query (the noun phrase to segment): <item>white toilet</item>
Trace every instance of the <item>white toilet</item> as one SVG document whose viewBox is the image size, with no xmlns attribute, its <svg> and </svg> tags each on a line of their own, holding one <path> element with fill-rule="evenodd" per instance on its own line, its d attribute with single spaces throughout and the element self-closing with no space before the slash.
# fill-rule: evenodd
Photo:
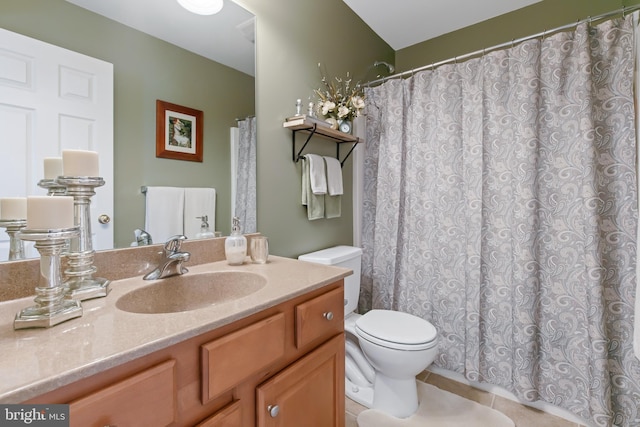
<svg viewBox="0 0 640 427">
<path fill-rule="evenodd" d="M 359 296 L 362 249 L 349 246 L 337 246 L 303 255 L 297 259 L 304 261 L 349 268 L 353 270 L 354 274 L 345 278 L 345 315 L 346 347 L 345 384 L 347 397 L 369 408 L 377 409 L 399 418 L 410 417 L 418 408 L 417 386 L 415 376 L 432 363 L 437 353 L 437 330 L 427 321 L 411 314 L 388 310 L 372 310 L 363 315 L 355 313 Z"/>
</svg>

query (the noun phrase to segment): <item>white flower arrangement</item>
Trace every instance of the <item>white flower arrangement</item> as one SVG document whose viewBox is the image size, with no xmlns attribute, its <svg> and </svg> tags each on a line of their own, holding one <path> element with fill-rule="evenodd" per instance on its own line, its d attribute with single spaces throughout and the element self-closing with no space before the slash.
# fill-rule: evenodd
<svg viewBox="0 0 640 427">
<path fill-rule="evenodd" d="M 330 123 L 332 128 L 337 128 L 340 121 L 346 120 L 351 121 L 360 115 L 365 106 L 365 99 L 364 92 L 359 82 L 352 86 L 352 80 L 348 72 L 345 79 L 336 77 L 329 81 L 321 70 L 323 88 L 313 90 L 318 97 L 316 108 L 317 113 L 325 117 L 325 120 Z M 321 68 L 320 62 L 317 67 Z"/>
</svg>

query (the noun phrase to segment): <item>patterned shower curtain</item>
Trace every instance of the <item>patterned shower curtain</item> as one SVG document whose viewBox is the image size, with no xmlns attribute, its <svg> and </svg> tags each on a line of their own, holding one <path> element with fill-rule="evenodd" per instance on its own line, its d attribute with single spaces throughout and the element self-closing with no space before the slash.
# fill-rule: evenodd
<svg viewBox="0 0 640 427">
<path fill-rule="evenodd" d="M 243 233 L 252 233 L 257 231 L 256 210 L 256 185 L 257 181 L 256 172 L 256 154 L 257 150 L 256 117 L 249 117 L 238 122 L 239 136 L 237 164 L 236 185 L 235 214 L 239 218 Z"/>
<path fill-rule="evenodd" d="M 409 312 L 432 322 L 441 336 L 436 366 L 463 374 L 468 380 L 499 385 L 527 402 L 542 401 L 561 407 L 597 426 L 640 426 L 640 362 L 634 357 L 632 346 L 635 286 L 637 207 L 635 130 L 633 93 L 634 63 L 633 26 L 631 16 L 594 25 L 581 24 L 575 30 L 528 41 L 461 63 L 450 64 L 367 89 L 367 131 L 364 178 L 362 295 L 360 311 L 381 307 Z"/>
</svg>

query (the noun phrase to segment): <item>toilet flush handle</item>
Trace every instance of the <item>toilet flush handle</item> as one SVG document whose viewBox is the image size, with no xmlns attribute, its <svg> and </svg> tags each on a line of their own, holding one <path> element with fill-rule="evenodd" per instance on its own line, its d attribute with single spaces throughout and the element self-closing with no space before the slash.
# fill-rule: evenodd
<svg viewBox="0 0 640 427">
<path fill-rule="evenodd" d="M 332 320 L 334 316 L 332 312 L 330 311 L 328 312 L 323 313 L 323 317 L 328 320 Z"/>
</svg>

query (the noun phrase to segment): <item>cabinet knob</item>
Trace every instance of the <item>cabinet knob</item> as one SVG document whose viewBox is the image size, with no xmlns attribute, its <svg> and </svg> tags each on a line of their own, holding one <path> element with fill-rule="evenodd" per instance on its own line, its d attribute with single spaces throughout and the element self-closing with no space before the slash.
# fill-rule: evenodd
<svg viewBox="0 0 640 427">
<path fill-rule="evenodd" d="M 278 415 L 280 409 L 278 405 L 269 405 L 267 408 L 267 410 L 272 418 L 278 417 L 276 416 Z"/>
<path fill-rule="evenodd" d="M 104 214 L 103 214 L 99 216 L 98 221 L 101 224 L 107 224 L 110 222 L 110 218 L 108 215 Z"/>
<path fill-rule="evenodd" d="M 332 320 L 334 316 L 332 312 L 330 311 L 328 312 L 323 313 L 323 317 L 328 320 Z"/>
</svg>

